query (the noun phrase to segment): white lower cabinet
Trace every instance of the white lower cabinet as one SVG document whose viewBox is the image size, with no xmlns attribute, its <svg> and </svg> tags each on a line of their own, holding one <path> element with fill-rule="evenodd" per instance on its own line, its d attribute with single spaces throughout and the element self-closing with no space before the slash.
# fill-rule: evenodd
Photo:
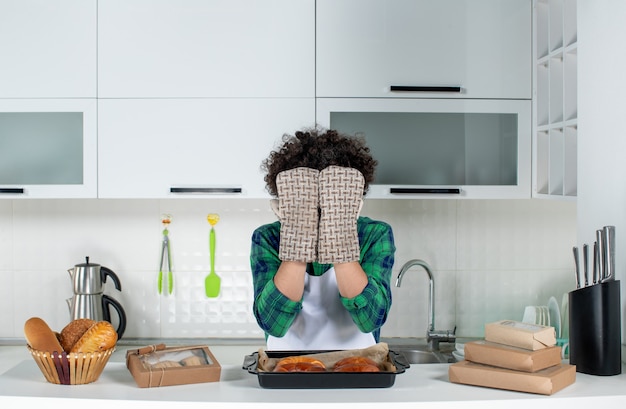
<svg viewBox="0 0 626 409">
<path fill-rule="evenodd" d="M 260 167 L 262 162 L 280 141 L 283 134 L 313 126 L 315 121 L 315 98 L 291 99 L 218 99 L 102 99 L 98 101 L 99 118 L 98 125 L 99 138 L 98 143 L 99 158 L 98 165 L 99 185 L 98 194 L 99 198 L 150 198 L 235 197 L 258 198 L 269 197 Z"/>
<path fill-rule="evenodd" d="M 0 198 L 16 199 L 29 198 L 95 198 L 97 194 L 97 126 L 96 99 L 0 99 Z"/>
</svg>

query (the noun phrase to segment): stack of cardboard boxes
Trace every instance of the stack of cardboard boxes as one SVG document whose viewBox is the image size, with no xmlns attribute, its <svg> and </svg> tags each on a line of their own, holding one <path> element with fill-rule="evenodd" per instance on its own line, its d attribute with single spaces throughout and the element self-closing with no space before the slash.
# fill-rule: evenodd
<svg viewBox="0 0 626 409">
<path fill-rule="evenodd" d="M 485 325 L 485 340 L 466 343 L 464 349 L 464 360 L 451 365 L 449 369 L 450 382 L 547 395 L 552 394 L 575 382 L 576 374 L 576 367 L 562 362 L 561 347 L 556 346 L 555 329 L 552 327 L 505 320 Z"/>
</svg>

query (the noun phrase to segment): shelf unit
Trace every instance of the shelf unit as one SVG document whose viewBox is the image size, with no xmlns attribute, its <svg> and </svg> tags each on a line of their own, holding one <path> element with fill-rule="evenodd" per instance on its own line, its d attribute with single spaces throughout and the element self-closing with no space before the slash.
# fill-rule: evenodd
<svg viewBox="0 0 626 409">
<path fill-rule="evenodd" d="M 575 200 L 577 193 L 577 45 L 576 0 L 535 0 L 533 17 L 534 37 L 533 114 L 533 145 L 535 151 L 533 157 L 533 196 L 541 198 L 558 198 Z"/>
</svg>

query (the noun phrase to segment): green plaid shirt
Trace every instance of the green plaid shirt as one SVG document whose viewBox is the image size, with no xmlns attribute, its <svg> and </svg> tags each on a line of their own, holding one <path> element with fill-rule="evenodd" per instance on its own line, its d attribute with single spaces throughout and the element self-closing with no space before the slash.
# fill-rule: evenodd
<svg viewBox="0 0 626 409">
<path fill-rule="evenodd" d="M 390 285 L 395 249 L 392 229 L 388 224 L 365 217 L 359 217 L 357 223 L 360 248 L 360 263 L 368 278 L 368 283 L 362 293 L 353 298 L 341 298 L 342 303 L 359 329 L 365 333 L 372 333 L 377 343 L 380 337 L 380 328 L 385 323 L 391 304 L 391 290 Z M 251 260 L 254 290 L 254 299 L 253 312 L 260 327 L 269 335 L 283 337 L 302 308 L 302 303 L 290 300 L 275 287 L 273 279 L 281 263 L 279 257 L 280 221 L 258 227 L 252 235 Z M 318 276 L 324 274 L 333 265 L 327 264 L 311 263 L 307 265 L 307 273 Z"/>
</svg>

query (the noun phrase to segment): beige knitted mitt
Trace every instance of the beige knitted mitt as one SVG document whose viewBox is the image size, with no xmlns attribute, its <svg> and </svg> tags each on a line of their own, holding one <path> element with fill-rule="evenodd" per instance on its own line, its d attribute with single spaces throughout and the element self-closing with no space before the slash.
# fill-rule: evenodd
<svg viewBox="0 0 626 409">
<path fill-rule="evenodd" d="M 319 200 L 321 212 L 319 229 L 318 262 L 324 264 L 330 264 L 359 261 L 360 257 L 360 250 L 357 229 L 357 219 L 361 208 L 364 188 L 364 177 L 357 169 L 335 166 L 331 166 L 320 171 L 319 178 Z"/>
<path fill-rule="evenodd" d="M 318 184 L 319 170 L 301 167 L 281 172 L 277 176 L 276 181 L 278 197 L 278 207 L 275 211 L 281 222 L 279 257 L 282 261 L 293 261 L 312 262 L 316 260 L 317 256 L 318 228 L 319 219 L 318 202 Z"/>
</svg>

